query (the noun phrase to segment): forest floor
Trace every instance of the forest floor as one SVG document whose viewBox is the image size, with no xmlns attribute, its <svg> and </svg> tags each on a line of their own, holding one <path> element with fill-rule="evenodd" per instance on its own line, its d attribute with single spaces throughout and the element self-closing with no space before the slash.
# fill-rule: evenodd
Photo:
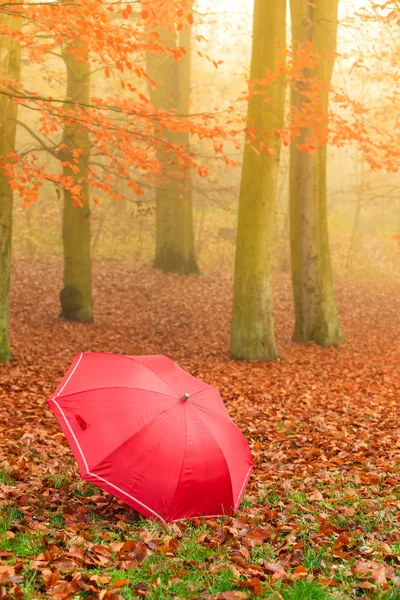
<svg viewBox="0 0 400 600">
<path fill-rule="evenodd" d="M 0 366 L 0 421 L 3 429 L 0 444 L 0 598 L 90 598 L 104 600 L 139 597 L 154 599 L 185 598 L 232 600 L 259 597 L 290 600 L 364 597 L 400 600 L 400 283 L 342 280 L 337 282 L 337 298 L 347 345 L 323 350 L 313 344 L 297 345 L 290 341 L 294 321 L 289 277 L 276 277 L 276 332 L 281 359 L 271 363 L 241 363 L 229 361 L 229 326 L 232 296 L 232 276 L 221 273 L 185 278 L 111 262 L 94 264 L 95 324 L 85 325 L 66 323 L 59 319 L 58 293 L 61 286 L 61 262 L 56 258 L 31 261 L 18 259 L 13 266 L 10 327 L 14 361 Z M 242 506 L 235 517 L 164 526 L 141 519 L 120 501 L 108 503 L 106 493 L 80 480 L 75 461 L 53 414 L 45 403 L 79 351 L 105 351 L 126 354 L 167 354 L 196 376 L 219 388 L 228 410 L 251 444 L 256 469 L 250 480 Z"/>
</svg>

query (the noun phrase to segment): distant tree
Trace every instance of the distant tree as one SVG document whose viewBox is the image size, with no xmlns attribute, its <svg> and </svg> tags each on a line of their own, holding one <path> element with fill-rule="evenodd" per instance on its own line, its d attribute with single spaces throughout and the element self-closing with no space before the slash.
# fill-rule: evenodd
<svg viewBox="0 0 400 600">
<path fill-rule="evenodd" d="M 63 234 L 64 264 L 64 286 L 60 294 L 62 316 L 68 320 L 83 322 L 93 321 L 91 270 L 91 238 L 90 231 L 89 176 L 90 140 L 87 128 L 81 128 L 77 118 L 70 122 L 66 119 L 64 125 L 62 144 L 65 157 L 62 161 L 64 178 L 71 178 L 72 185 L 79 194 L 79 199 L 74 199 L 71 193 L 71 188 L 64 188 Z M 90 66 L 86 49 L 77 43 L 64 50 L 63 55 L 67 73 L 67 82 L 66 97 L 67 101 L 83 106 L 90 106 Z M 70 104 L 65 104 L 65 112 L 74 111 Z"/>
<path fill-rule="evenodd" d="M 290 167 L 290 228 L 293 290 L 295 310 L 295 325 L 293 340 L 301 342 L 311 340 L 323 346 L 345 342 L 340 326 L 334 293 L 328 231 L 326 183 L 327 161 L 327 143 L 315 144 L 315 130 L 317 121 L 323 129 L 328 121 L 328 97 L 336 50 L 338 7 L 339 0 L 319 0 L 315 4 L 306 0 L 291 0 L 291 14 L 294 62 L 304 61 L 291 92 L 291 103 L 294 108 L 293 116 L 303 115 L 303 123 L 291 146 Z M 315 89 L 315 82 L 319 82 L 318 90 Z"/>
<path fill-rule="evenodd" d="M 157 156 L 163 167 L 156 189 L 156 242 L 154 267 L 165 271 L 186 274 L 199 273 L 195 254 L 193 220 L 192 181 L 190 169 L 184 169 L 180 162 L 172 159 L 173 148 L 182 147 L 189 151 L 190 137 L 188 132 L 170 130 L 165 131 L 163 135 L 165 143 L 159 148 Z M 154 83 L 149 86 L 151 102 L 159 111 L 175 112 L 183 117 L 189 117 L 190 113 L 191 64 L 192 54 L 191 28 L 186 25 L 180 29 L 177 37 L 171 23 L 157 29 L 160 41 L 175 51 L 175 55 L 147 51 L 147 59 L 148 73 Z"/>
<path fill-rule="evenodd" d="M 13 98 L 5 94 L 0 94 L 0 159 L 2 163 L 0 170 L 0 361 L 10 359 L 10 351 L 8 335 L 9 295 L 11 255 L 12 220 L 13 191 L 6 169 L 6 157 L 15 152 L 16 128 L 16 122 L 18 106 Z M 6 12 L 0 12 L 0 75 L 5 87 L 18 85 L 20 77 L 21 61 L 20 46 L 18 35 L 21 29 L 21 19 L 18 14 L 18 9 L 13 11 L 11 5 Z M 7 35 L 6 30 L 12 31 L 15 36 Z"/>
<path fill-rule="evenodd" d="M 233 359 L 252 360 L 269 360 L 277 357 L 274 331 L 272 291 L 273 251 L 277 185 L 279 170 L 280 140 L 273 136 L 276 130 L 282 127 L 284 115 L 285 78 L 283 73 L 267 88 L 264 83 L 267 71 L 276 71 L 278 54 L 285 48 L 286 24 L 286 0 L 255 0 L 254 6 L 252 54 L 250 75 L 252 86 L 248 108 L 248 122 L 240 191 L 235 270 L 234 297 L 231 336 L 231 355 Z"/>
</svg>

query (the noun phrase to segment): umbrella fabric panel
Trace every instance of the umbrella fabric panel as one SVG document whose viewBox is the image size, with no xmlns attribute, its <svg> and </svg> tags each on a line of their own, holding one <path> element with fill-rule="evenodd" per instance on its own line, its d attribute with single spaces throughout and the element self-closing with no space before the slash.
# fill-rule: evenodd
<svg viewBox="0 0 400 600">
<path fill-rule="evenodd" d="M 123 493 L 119 497 L 137 509 L 136 501 L 145 505 L 156 515 L 164 520 L 168 520 L 171 504 L 175 495 L 179 482 L 185 450 L 185 410 L 182 403 L 172 409 L 165 412 L 132 437 L 124 444 L 118 448 L 93 470 L 93 474 L 111 483 Z"/>
<path fill-rule="evenodd" d="M 79 442 L 76 435 L 77 433 L 79 437 L 78 423 L 74 424 L 74 429 L 70 424 L 63 412 L 56 399 L 51 399 L 46 401 L 53 411 L 57 420 L 67 439 L 73 453 L 77 461 L 81 477 L 85 478 L 85 475 L 89 469 L 84 455 L 80 448 Z"/>
<path fill-rule="evenodd" d="M 179 395 L 177 391 L 143 364 L 132 357 L 102 353 L 82 353 L 76 356 L 68 372 L 56 390 L 55 396 L 62 396 L 92 389 L 111 387 L 117 382 L 120 387 L 133 387 L 146 390 L 155 391 L 168 395 Z"/>
<path fill-rule="evenodd" d="M 190 406 L 202 408 L 208 411 L 211 411 L 218 414 L 221 417 L 228 420 L 232 423 L 233 422 L 227 410 L 218 390 L 215 388 L 209 387 L 209 388 L 202 390 L 191 395 L 189 400 Z"/>
<path fill-rule="evenodd" d="M 232 484 L 232 489 L 235 507 L 236 509 L 244 492 L 245 486 L 253 468 L 253 460 L 246 440 L 242 433 L 233 422 L 204 407 L 194 404 L 190 406 L 192 407 L 206 424 L 212 435 L 218 440 L 218 444 L 224 456 L 227 463 Z"/>
<path fill-rule="evenodd" d="M 115 387 L 82 392 L 56 398 L 48 402 L 56 404 L 58 410 L 62 412 L 62 418 L 58 420 L 66 434 L 66 428 L 72 430 L 72 437 L 74 442 L 73 449 L 75 456 L 83 454 L 86 460 L 85 470 L 91 470 L 99 463 L 129 438 L 134 435 L 163 412 L 181 402 L 179 398 L 168 396 L 155 392 Z"/>
<path fill-rule="evenodd" d="M 233 507 L 232 487 L 227 463 L 219 445 L 207 426 L 197 414 L 190 408 L 190 398 L 185 406 L 186 416 L 186 446 L 180 479 L 172 505 L 169 520 L 175 520 L 199 516 L 214 516 L 224 514 L 231 514 Z"/>
<path fill-rule="evenodd" d="M 176 371 L 180 379 L 184 384 L 185 389 L 184 392 L 189 392 L 190 394 L 194 394 L 201 391 L 212 390 L 218 391 L 214 387 L 199 379 L 195 377 L 186 371 L 178 365 L 174 363 L 176 368 Z"/>
<path fill-rule="evenodd" d="M 181 397 L 186 391 L 180 376 L 177 365 L 173 361 L 167 357 L 162 355 L 145 355 L 137 357 L 129 357 L 154 374 L 174 391 L 177 396 Z"/>
</svg>

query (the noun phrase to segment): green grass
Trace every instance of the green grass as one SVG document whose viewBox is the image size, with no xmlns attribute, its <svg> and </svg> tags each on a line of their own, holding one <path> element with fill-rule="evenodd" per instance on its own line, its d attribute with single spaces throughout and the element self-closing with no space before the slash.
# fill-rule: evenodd
<svg viewBox="0 0 400 600">
<path fill-rule="evenodd" d="M 98 487 L 92 484 L 85 482 L 79 482 L 72 488 L 72 492 L 74 496 L 79 497 L 87 497 L 92 496 L 99 493 L 100 491 Z"/>
<path fill-rule="evenodd" d="M 65 520 L 62 514 L 57 513 L 52 515 L 51 515 L 49 519 L 50 524 L 55 527 L 63 527 L 65 524 Z"/>
<path fill-rule="evenodd" d="M 382 600 L 400 600 L 400 587 L 395 587 L 397 588 L 392 588 L 385 593 L 381 596 Z"/>
<path fill-rule="evenodd" d="M 315 582 L 303 581 L 297 581 L 291 589 L 287 589 L 281 593 L 284 599 L 285 600 L 328 600 L 329 596 L 325 590 Z"/>
<path fill-rule="evenodd" d="M 7 469 L 0 469 L 0 484 L 9 485 L 13 483 L 15 481 L 14 480 Z"/>
<path fill-rule="evenodd" d="M 186 561 L 193 561 L 204 562 L 207 558 L 211 557 L 215 554 L 215 550 L 199 544 L 197 537 L 190 537 L 184 540 L 181 545 L 176 555 Z"/>
<path fill-rule="evenodd" d="M 245 497 L 241 500 L 240 509 L 247 508 L 251 508 L 254 504 L 252 501 Z"/>
<path fill-rule="evenodd" d="M 329 557 L 326 550 L 316 550 L 312 548 L 306 548 L 304 552 L 304 565 L 308 571 L 319 570 L 323 570 L 324 565 L 320 563 L 328 563 Z"/>
<path fill-rule="evenodd" d="M 269 562 L 275 562 L 276 560 L 275 552 L 274 548 L 271 544 L 265 543 L 261 545 L 254 547 L 251 551 L 251 562 L 256 563 L 260 562 L 265 560 Z"/>
<path fill-rule="evenodd" d="M 209 598 L 222 592 L 245 591 L 249 600 L 255 598 L 246 584 L 260 572 L 246 573 L 252 564 L 262 568 L 266 563 L 283 564 L 287 574 L 283 581 L 273 581 L 271 574 L 262 576 L 261 598 L 276 600 L 344 600 L 365 597 L 371 600 L 400 600 L 399 590 L 389 579 L 389 590 L 382 592 L 377 585 L 367 590 L 357 587 L 363 579 L 351 570 L 356 560 L 373 561 L 394 568 L 396 576 L 400 577 L 400 568 L 393 556 L 388 556 L 379 548 L 387 535 L 392 555 L 400 555 L 400 541 L 398 537 L 398 510 L 394 494 L 377 499 L 372 488 L 363 487 L 363 493 L 349 496 L 350 482 L 339 479 L 336 486 L 322 485 L 324 499 L 309 498 L 312 491 L 300 482 L 295 489 L 284 486 L 280 489 L 260 488 L 258 495 L 253 494 L 237 517 L 243 521 L 242 529 L 270 531 L 264 542 L 245 542 L 247 532 L 238 530 L 229 518 L 179 525 L 179 531 L 173 526 L 165 526 L 144 519 L 134 520 L 130 511 L 123 504 L 101 505 L 99 511 L 87 497 L 100 493 L 98 487 L 82 482 L 65 488 L 67 478 L 52 474 L 53 488 L 48 505 L 40 504 L 35 507 L 36 522 L 27 517 L 16 502 L 9 502 L 0 509 L 0 551 L 7 552 L 4 559 L 7 564 L 22 564 L 23 581 L 20 585 L 24 599 L 46 598 L 41 574 L 31 567 L 46 547 L 57 547 L 62 554 L 74 545 L 83 545 L 90 554 L 94 545 L 105 545 L 110 553 L 108 562 L 102 566 L 77 563 L 76 569 L 88 578 L 93 575 L 110 577 L 110 584 L 100 584 L 99 590 L 112 589 L 112 581 L 129 580 L 126 585 L 113 589 L 126 600 L 143 596 L 150 600 L 164 600 Z M 149 557 L 134 567 L 129 567 L 129 553 L 121 558 L 111 547 L 114 542 L 137 541 L 155 539 L 154 546 L 149 545 Z M 334 548 L 340 534 L 348 541 L 348 557 L 336 557 Z M 168 556 L 157 550 L 157 546 L 167 543 L 173 537 L 180 543 Z M 298 553 L 294 564 L 286 564 L 295 549 Z M 83 591 L 75 595 L 75 600 L 83 600 L 89 595 Z M 296 578 L 297 565 L 306 569 L 306 573 Z M 336 585 L 326 586 L 320 578 L 332 579 Z M 323 532 L 328 522 L 338 530 Z M 74 517 L 84 510 L 84 519 L 80 522 Z M 242 556 L 242 563 L 234 561 L 233 554 Z M 354 507 L 354 514 L 345 515 L 349 507 Z M 127 559 L 127 568 L 121 568 L 121 561 Z M 64 514 L 64 506 L 74 509 Z M 364 555 L 364 549 L 373 554 Z M 48 528 L 44 534 L 40 527 Z"/>
<path fill-rule="evenodd" d="M 47 482 L 55 488 L 58 489 L 68 488 L 70 486 L 71 482 L 71 478 L 65 474 L 50 473 L 47 477 Z"/>
<path fill-rule="evenodd" d="M 139 584 L 147 586 L 150 591 L 146 597 L 156 600 L 175 598 L 195 598 L 204 593 L 213 594 L 234 589 L 235 583 L 230 565 L 222 562 L 220 567 L 220 561 L 227 561 L 229 557 L 225 551 L 220 552 L 202 545 L 198 541 L 199 534 L 206 533 L 213 534 L 204 528 L 196 529 L 187 528 L 187 535 L 181 542 L 173 559 L 156 552 L 136 569 L 107 571 L 112 581 L 124 579 L 130 582 L 119 590 L 125 599 L 137 597 L 135 586 Z M 103 570 L 96 568 L 95 572 L 100 574 Z"/>
<path fill-rule="evenodd" d="M 264 490 L 262 494 L 260 499 L 262 503 L 263 503 L 268 507 L 272 509 L 277 507 L 279 504 L 281 500 L 281 498 L 273 491 Z"/>
<path fill-rule="evenodd" d="M 0 537 L 0 548 L 3 550 L 7 550 L 19 557 L 23 557 L 35 555 L 44 550 L 43 536 L 41 535 L 34 536 L 26 533 L 14 535 L 16 536 L 8 539 L 4 535 Z"/>
<path fill-rule="evenodd" d="M 24 514 L 21 510 L 18 505 L 10 503 L 1 509 L 0 514 L 0 534 L 7 532 L 10 528 L 12 523 L 15 521 L 19 521 L 24 518 Z"/>
</svg>

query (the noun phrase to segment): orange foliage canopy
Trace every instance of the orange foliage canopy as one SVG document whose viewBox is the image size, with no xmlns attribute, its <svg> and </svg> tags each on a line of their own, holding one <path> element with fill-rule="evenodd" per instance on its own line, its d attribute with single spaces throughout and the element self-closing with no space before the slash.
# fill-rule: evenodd
<svg viewBox="0 0 400 600">
<path fill-rule="evenodd" d="M 249 82 L 248 92 L 239 99 L 248 100 L 255 95 L 265 95 L 265 102 L 270 102 L 269 90 L 276 80 L 284 76 L 289 86 L 307 98 L 307 102 L 301 103 L 301 110 L 289 104 L 285 125 L 281 130 L 275 131 L 275 136 L 282 139 L 284 145 L 296 143 L 304 129 L 312 131 L 312 135 L 299 149 L 311 153 L 327 143 L 337 147 L 357 145 L 370 169 L 391 172 L 400 172 L 400 35 L 400 6 L 397 0 L 387 1 L 366 3 L 367 7 L 340 23 L 339 27 L 358 31 L 359 39 L 363 38 L 366 44 L 357 44 L 357 54 L 318 54 L 311 43 L 298 44 L 294 53 L 291 48 L 277 56 L 275 70 L 267 71 L 263 79 Z M 346 89 L 336 84 L 327 86 L 318 74 L 318 64 L 333 60 L 342 61 L 341 69 L 348 70 L 348 77 L 351 82 L 346 82 Z M 254 151 L 270 154 L 271 150 L 266 140 L 256 140 L 255 127 L 249 122 L 248 129 Z M 364 93 L 362 81 L 367 76 L 370 95 Z M 324 109 L 325 100 L 329 96 L 329 112 Z"/>
<path fill-rule="evenodd" d="M 171 48 L 161 40 L 158 31 L 160 26 L 176 30 L 193 25 L 192 0 L 144 0 L 119 4 L 106 0 L 75 0 L 73 4 L 61 2 L 30 2 L 26 0 L 11 0 L 0 7 L 0 13 L 13 14 L 24 23 L 20 33 L 5 25 L 0 25 L 0 34 L 12 36 L 19 41 L 30 62 L 45 65 L 52 52 L 60 54 L 61 46 L 81 61 L 86 61 L 89 48 L 91 69 L 103 71 L 106 78 L 113 79 L 119 91 L 106 97 L 92 97 L 88 105 L 70 102 L 63 97 L 42 96 L 40 89 L 27 89 L 22 82 L 0 77 L 0 91 L 31 110 L 40 112 L 40 133 L 47 139 L 58 140 L 52 150 L 53 155 L 60 157 L 77 173 L 81 150 L 75 147 L 66 160 L 60 133 L 65 125 L 76 126 L 90 134 L 93 155 L 101 158 L 100 165 L 90 165 L 89 180 L 91 187 L 121 200 L 114 188 L 115 179 L 125 178 L 134 195 L 142 195 L 145 182 L 161 176 L 165 167 L 157 158 L 157 150 L 163 149 L 182 173 L 191 167 L 201 176 L 209 175 L 204 161 L 184 146 L 168 142 L 165 135 L 168 130 L 187 132 L 191 138 L 209 140 L 216 153 L 229 164 L 235 163 L 223 155 L 223 143 L 228 140 L 238 144 L 237 137 L 244 127 L 250 135 L 248 141 L 256 152 L 272 153 L 268 139 L 256 139 L 255 128 L 231 106 L 229 110 L 236 116 L 222 122 L 214 112 L 188 116 L 155 108 L 144 93 L 143 81 L 154 87 L 160 83 L 151 81 L 144 66 L 146 51 L 178 60 L 186 53 L 184 48 Z M 238 102 L 264 92 L 269 103 L 267 90 L 277 78 L 285 76 L 289 85 L 307 96 L 308 102 L 302 103 L 302 112 L 291 106 L 285 126 L 274 134 L 287 145 L 298 138 L 303 128 L 313 131 L 313 136 L 300 149 L 311 152 L 328 142 L 336 146 L 357 143 L 372 170 L 400 171 L 400 44 L 399 39 L 400 12 L 397 1 L 383 1 L 369 5 L 341 26 L 357 27 L 361 33 L 374 32 L 376 44 L 356 57 L 351 68 L 352 79 L 365 72 L 381 93 L 376 98 L 353 97 L 342 89 L 332 86 L 328 89 L 316 74 L 317 61 L 330 57 L 318 56 L 310 44 L 297 47 L 297 53 L 278 56 L 274 72 L 267 72 L 263 80 L 250 82 L 248 93 L 239 98 Z M 0 158 L 0 163 L 27 206 L 36 200 L 40 186 L 47 180 L 70 191 L 76 204 L 81 202 L 81 185 L 57 171 L 45 169 L 36 151 L 12 153 Z M 327 93 L 331 98 L 328 115 L 323 108 Z"/>
<path fill-rule="evenodd" d="M 144 65 L 146 52 L 155 52 L 161 57 L 171 55 L 177 61 L 187 51 L 183 48 L 171 48 L 161 41 L 157 29 L 161 26 L 178 30 L 192 25 L 193 19 L 190 0 L 144 0 L 140 3 L 114 3 L 107 0 L 75 0 L 72 4 L 61 2 L 31 3 L 27 0 L 12 0 L 2 5 L 0 11 L 22 20 L 22 32 L 17 32 L 8 25 L 0 24 L 0 34 L 9 35 L 19 41 L 30 62 L 45 65 L 52 53 L 61 54 L 60 47 L 72 54 L 77 61 L 87 61 L 89 49 L 91 70 L 103 70 L 105 77 L 114 79 L 119 91 L 107 97 L 92 97 L 87 105 L 70 101 L 63 97 L 43 96 L 40 89 L 27 89 L 23 82 L 0 77 L 0 91 L 28 109 L 40 112 L 40 133 L 44 139 L 58 140 L 50 152 L 70 166 L 73 172 L 78 173 L 79 156 L 83 150 L 76 148 L 65 158 L 66 147 L 60 142 L 63 126 L 68 125 L 90 133 L 92 156 L 101 157 L 99 166 L 90 165 L 89 183 L 92 187 L 117 199 L 122 199 L 113 186 L 117 178 L 124 178 L 135 195 L 143 194 L 142 184 L 148 179 L 159 175 L 164 167 L 157 159 L 157 150 L 162 148 L 182 172 L 190 168 L 195 169 L 200 176 L 207 176 L 207 168 L 186 146 L 167 143 L 165 132 L 169 130 L 187 132 L 193 138 L 210 140 L 217 149 L 227 138 L 234 139 L 237 129 L 222 127 L 214 114 L 202 114 L 189 117 L 154 107 L 143 92 L 143 82 L 155 86 L 159 83 L 150 81 Z M 81 204 L 81 186 L 73 178 L 45 168 L 35 151 L 23 153 L 11 152 L 0 158 L 0 163 L 26 206 L 37 199 L 39 189 L 46 180 L 70 191 L 75 204 Z"/>
</svg>

